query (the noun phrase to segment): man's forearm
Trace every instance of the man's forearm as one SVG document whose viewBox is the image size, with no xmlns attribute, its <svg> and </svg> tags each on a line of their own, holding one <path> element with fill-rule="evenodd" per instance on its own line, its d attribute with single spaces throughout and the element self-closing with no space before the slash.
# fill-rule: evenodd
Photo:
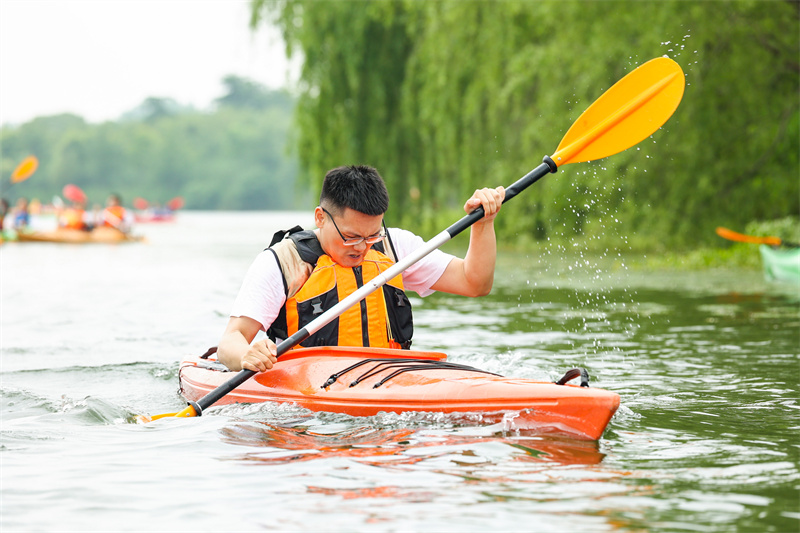
<svg viewBox="0 0 800 533">
<path fill-rule="evenodd" d="M 231 370 L 236 371 L 241 370 L 241 361 L 243 356 L 249 348 L 249 344 L 241 333 L 237 331 L 229 331 L 224 334 L 221 339 L 218 346 L 217 355 L 219 361 L 226 365 Z"/>
<path fill-rule="evenodd" d="M 481 224 L 476 224 L 471 228 L 469 248 L 464 260 L 464 276 L 470 288 L 471 296 L 486 296 L 491 290 L 493 283 L 496 260 L 496 239 L 493 221 Z"/>
</svg>

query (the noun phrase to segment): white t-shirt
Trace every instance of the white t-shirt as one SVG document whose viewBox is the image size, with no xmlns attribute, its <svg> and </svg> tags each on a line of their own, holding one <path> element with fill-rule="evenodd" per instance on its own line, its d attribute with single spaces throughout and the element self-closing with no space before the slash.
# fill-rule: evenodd
<svg viewBox="0 0 800 533">
<path fill-rule="evenodd" d="M 264 330 L 268 329 L 285 303 L 283 276 L 277 261 L 273 253 L 266 250 L 260 253 L 248 269 L 230 315 L 232 317 L 247 317 L 258 321 Z M 439 279 L 454 256 L 436 249 L 404 271 L 402 277 L 405 289 L 416 292 L 423 297 L 436 292 L 430 288 Z M 389 233 L 399 260 L 403 258 L 424 244 L 423 239 L 406 230 L 395 228 L 388 228 Z"/>
</svg>

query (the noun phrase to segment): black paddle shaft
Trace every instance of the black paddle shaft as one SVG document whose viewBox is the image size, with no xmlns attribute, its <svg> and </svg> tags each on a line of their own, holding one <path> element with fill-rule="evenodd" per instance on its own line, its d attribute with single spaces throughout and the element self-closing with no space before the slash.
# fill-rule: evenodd
<svg viewBox="0 0 800 533">
<path fill-rule="evenodd" d="M 206 395 L 197 402 L 190 402 L 196 412 L 196 416 L 200 416 L 203 410 L 211 406 L 257 373 L 248 369 L 243 369 L 235 376 Z M 301 328 L 300 330 L 277 345 L 277 356 L 279 357 L 307 338 L 309 334 L 305 328 Z"/>
<path fill-rule="evenodd" d="M 549 173 L 555 173 L 558 167 L 555 163 L 548 155 L 543 158 L 543 163 L 532 170 L 527 174 L 508 187 L 505 192 L 504 204 L 513 198 L 528 187 Z M 484 211 L 482 205 L 449 227 L 446 231 L 450 234 L 451 238 L 456 236 L 464 230 L 472 225 L 484 216 Z"/>
</svg>

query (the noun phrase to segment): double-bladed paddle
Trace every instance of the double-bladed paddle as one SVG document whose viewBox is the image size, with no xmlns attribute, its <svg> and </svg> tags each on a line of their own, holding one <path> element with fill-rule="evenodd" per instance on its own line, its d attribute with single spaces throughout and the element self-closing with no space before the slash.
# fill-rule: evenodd
<svg viewBox="0 0 800 533">
<path fill-rule="evenodd" d="M 723 227 L 716 227 L 716 233 L 721 237 L 733 241 L 754 244 L 764 244 L 772 246 L 784 246 L 792 248 L 800 247 L 800 243 L 787 242 L 776 236 L 770 236 L 762 237 L 743 234 L 739 233 Z"/>
<path fill-rule="evenodd" d="M 12 184 L 18 183 L 27 179 L 35 172 L 39 165 L 38 159 L 34 156 L 28 156 L 16 167 L 11 176 L 10 180 Z"/>
<path fill-rule="evenodd" d="M 685 88 L 684 75 L 679 65 L 669 58 L 661 57 L 647 62 L 624 77 L 610 88 L 587 109 L 571 127 L 552 156 L 545 156 L 541 164 L 507 188 L 503 204 L 509 201 L 532 184 L 566 164 L 600 159 L 615 154 L 635 145 L 655 132 L 668 120 L 679 104 Z M 411 253 L 288 338 L 277 345 L 278 358 L 342 314 L 349 308 L 479 220 L 484 216 L 483 208 L 479 207 Z M 242 370 L 227 382 L 179 412 L 138 418 L 144 422 L 169 416 L 182 417 L 200 416 L 202 412 L 255 374 L 252 370 Z"/>
<path fill-rule="evenodd" d="M 39 163 L 38 159 L 34 156 L 31 155 L 22 160 L 13 171 L 10 177 L 10 183 L 6 190 L 15 184 L 25 180 L 32 176 L 38 167 Z M 0 192 L 2 192 L 2 182 L 0 182 Z"/>
</svg>

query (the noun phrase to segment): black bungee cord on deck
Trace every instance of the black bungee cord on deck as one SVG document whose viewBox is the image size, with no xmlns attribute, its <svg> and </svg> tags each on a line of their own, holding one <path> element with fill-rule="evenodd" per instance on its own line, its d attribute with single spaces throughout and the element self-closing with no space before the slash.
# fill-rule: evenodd
<svg viewBox="0 0 800 533">
<path fill-rule="evenodd" d="M 501 377 L 501 375 L 469 366 L 445 361 L 425 359 L 410 359 L 406 358 L 380 359 L 370 358 L 358 362 L 336 373 L 332 374 L 320 388 L 324 389 L 330 386 L 347 373 L 369 363 L 377 363 L 350 383 L 348 387 L 354 387 L 369 378 L 390 370 L 395 369 L 372 387 L 377 388 L 397 376 L 405 372 L 421 370 L 457 370 L 481 373 Z M 563 385 L 575 378 L 580 377 L 580 387 L 589 387 L 589 375 L 585 368 L 574 368 L 567 371 L 562 378 L 553 383 Z"/>
<path fill-rule="evenodd" d="M 396 369 L 372 387 L 376 389 L 387 381 L 405 372 L 417 370 L 458 370 L 482 373 L 502 377 L 498 374 L 478 369 L 470 366 L 436 360 L 399 358 L 395 359 L 376 359 L 372 358 L 360 361 L 330 376 L 321 388 L 327 388 L 337 381 L 340 377 L 357 368 L 369 363 L 378 363 L 350 383 L 349 387 L 354 387 L 364 380 L 390 369 Z"/>
</svg>

